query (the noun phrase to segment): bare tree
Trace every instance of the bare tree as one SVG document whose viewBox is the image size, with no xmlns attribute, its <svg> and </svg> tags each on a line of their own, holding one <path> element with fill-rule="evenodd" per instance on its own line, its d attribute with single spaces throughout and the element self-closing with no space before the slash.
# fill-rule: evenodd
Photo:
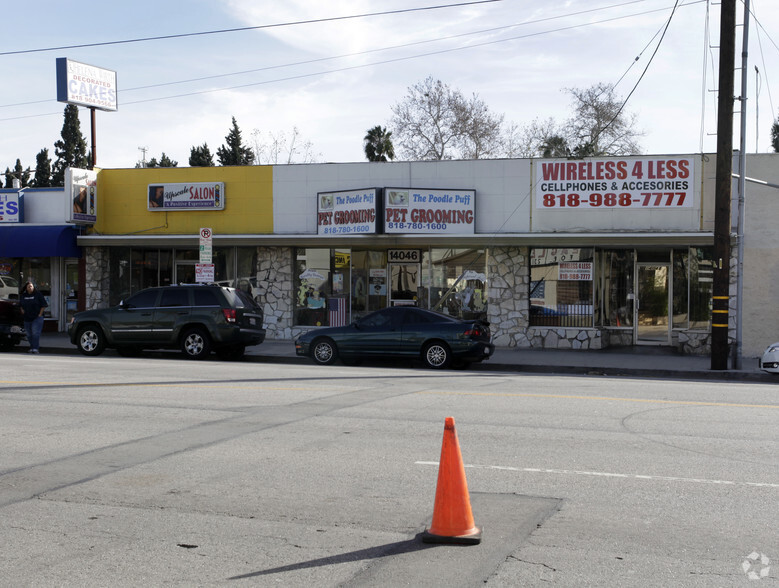
<svg viewBox="0 0 779 588">
<path fill-rule="evenodd" d="M 321 155 L 314 153 L 313 144 L 309 140 L 302 141 L 298 127 L 294 127 L 288 139 L 286 133 L 282 131 L 275 133 L 268 131 L 266 136 L 258 129 L 253 130 L 251 134 L 255 159 L 258 163 L 273 164 L 315 163 Z"/>
<path fill-rule="evenodd" d="M 424 80 L 410 87 L 406 97 L 392 107 L 393 116 L 390 123 L 395 139 L 396 148 L 402 159 L 439 160 L 458 158 L 479 158 L 499 156 L 502 146 L 502 128 L 503 116 L 492 114 L 486 104 L 475 94 L 467 100 L 460 91 L 451 88 L 446 84 L 429 76 Z"/>
<path fill-rule="evenodd" d="M 455 93 L 445 84 L 439 80 L 434 80 L 431 76 L 410 87 L 405 99 L 392 107 L 393 116 L 391 126 L 394 130 L 401 156 L 405 159 L 435 160 L 452 159 L 447 150 L 452 148 L 458 131 L 455 107 L 456 100 Z"/>
<path fill-rule="evenodd" d="M 623 101 L 616 93 L 612 84 L 599 83 L 585 89 L 569 88 L 565 90 L 573 97 L 573 115 L 566 124 L 566 131 L 563 135 L 572 151 L 584 155 L 600 156 L 607 155 L 629 155 L 642 153 L 638 139 L 644 134 L 636 128 L 636 115 L 625 112 Z"/>
<path fill-rule="evenodd" d="M 501 131 L 504 115 L 496 115 L 492 114 L 484 101 L 479 98 L 477 94 L 473 94 L 469 101 L 462 101 L 456 104 L 456 109 L 458 124 L 458 134 L 455 143 L 459 150 L 460 158 L 469 159 L 476 159 L 498 157 L 502 148 Z"/>
<path fill-rule="evenodd" d="M 527 125 L 519 126 L 513 123 L 509 128 L 512 132 L 511 136 L 504 132 L 504 152 L 506 157 L 537 157 L 545 152 L 548 142 L 555 137 L 565 137 L 565 132 L 562 126 L 554 119 L 550 117 L 544 120 L 535 119 Z"/>
</svg>

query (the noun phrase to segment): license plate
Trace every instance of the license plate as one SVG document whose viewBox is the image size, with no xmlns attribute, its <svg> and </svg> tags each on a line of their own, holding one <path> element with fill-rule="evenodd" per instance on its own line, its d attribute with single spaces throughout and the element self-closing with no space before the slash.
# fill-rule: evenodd
<svg viewBox="0 0 779 588">
<path fill-rule="evenodd" d="M 23 330 L 21 327 L 17 326 L 11 326 L 10 332 L 13 334 L 20 334 L 24 331 Z"/>
<path fill-rule="evenodd" d="M 249 319 L 249 324 L 253 326 L 256 325 L 256 319 L 252 318 Z"/>
</svg>

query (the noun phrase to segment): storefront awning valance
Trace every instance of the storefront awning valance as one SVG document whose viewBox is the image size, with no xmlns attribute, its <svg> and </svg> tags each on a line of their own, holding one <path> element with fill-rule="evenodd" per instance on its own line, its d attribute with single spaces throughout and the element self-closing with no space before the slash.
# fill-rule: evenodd
<svg viewBox="0 0 779 588">
<path fill-rule="evenodd" d="M 75 226 L 65 225 L 28 225 L 20 224 L 11 226 L 0 226 L 0 258 L 7 257 L 81 257 L 81 253 L 76 241 L 78 230 Z"/>
<path fill-rule="evenodd" d="M 339 247 L 481 247 L 506 246 L 565 247 L 599 246 L 604 247 L 665 246 L 709 246 L 713 244 L 713 232 L 580 232 L 576 233 L 565 233 L 479 234 L 463 236 L 453 235 L 365 235 L 336 238 L 308 234 L 244 235 L 213 235 L 213 246 L 286 246 L 334 248 Z M 83 235 L 78 238 L 79 246 L 185 247 L 198 248 L 199 235 Z"/>
</svg>

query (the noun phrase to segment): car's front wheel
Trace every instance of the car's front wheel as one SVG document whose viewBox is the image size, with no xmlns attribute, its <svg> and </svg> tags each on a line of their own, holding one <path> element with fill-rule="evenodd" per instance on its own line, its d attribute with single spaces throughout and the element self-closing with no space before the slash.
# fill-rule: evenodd
<svg viewBox="0 0 779 588">
<path fill-rule="evenodd" d="M 314 341 L 311 348 L 311 358 L 317 363 L 323 365 L 331 365 L 338 359 L 338 351 L 335 342 L 328 338 L 321 338 Z"/>
<path fill-rule="evenodd" d="M 442 369 L 448 367 L 452 360 L 450 348 L 443 342 L 434 341 L 430 343 L 424 348 L 423 355 L 423 360 L 428 367 L 435 369 Z"/>
<path fill-rule="evenodd" d="M 105 337 L 99 326 L 87 325 L 80 329 L 77 336 L 77 347 L 82 354 L 89 356 L 96 356 L 102 354 L 105 349 L 106 344 Z"/>
<path fill-rule="evenodd" d="M 191 328 L 184 332 L 181 338 L 181 349 L 184 355 L 190 359 L 203 359 L 207 357 L 211 350 L 211 342 L 208 333 L 202 328 L 197 327 Z"/>
</svg>

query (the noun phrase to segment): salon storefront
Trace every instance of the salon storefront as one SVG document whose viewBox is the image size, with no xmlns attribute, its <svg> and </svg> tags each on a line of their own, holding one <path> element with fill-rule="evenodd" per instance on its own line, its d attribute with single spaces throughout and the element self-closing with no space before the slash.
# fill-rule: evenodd
<svg viewBox="0 0 779 588">
<path fill-rule="evenodd" d="M 309 329 L 346 323 L 384 306 L 415 305 L 462 317 L 483 317 L 490 321 L 496 345 L 515 347 L 597 349 L 611 346 L 672 345 L 687 353 L 707 353 L 710 330 L 714 165 L 699 155 L 610 158 L 594 160 L 492 160 L 231 167 L 101 170 L 97 179 L 102 211 L 92 231 L 77 240 L 86 253 L 86 307 L 107 306 L 146 286 L 196 282 L 201 261 L 200 229 L 207 226 L 213 234 L 213 281 L 243 288 L 264 306 L 269 338 L 289 339 Z"/>
</svg>

